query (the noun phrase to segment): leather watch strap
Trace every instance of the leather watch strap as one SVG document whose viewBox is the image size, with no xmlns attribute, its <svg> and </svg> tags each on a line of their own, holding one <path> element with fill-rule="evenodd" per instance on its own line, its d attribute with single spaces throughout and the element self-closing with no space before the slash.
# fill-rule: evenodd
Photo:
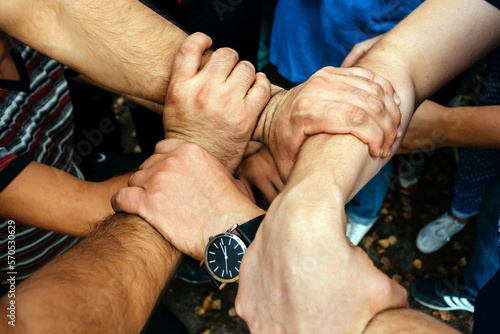
<svg viewBox="0 0 500 334">
<path fill-rule="evenodd" d="M 236 230 L 240 235 L 244 241 L 247 245 L 250 245 L 253 240 L 254 239 L 258 229 L 265 216 L 266 215 L 262 215 L 248 221 L 240 226 L 237 226 Z"/>
</svg>

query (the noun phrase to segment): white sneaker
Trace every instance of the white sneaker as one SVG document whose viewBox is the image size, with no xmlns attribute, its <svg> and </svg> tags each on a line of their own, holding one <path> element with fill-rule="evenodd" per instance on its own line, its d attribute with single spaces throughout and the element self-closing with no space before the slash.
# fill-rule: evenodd
<svg viewBox="0 0 500 334">
<path fill-rule="evenodd" d="M 350 239 L 353 244 L 353 245 L 357 246 L 362 239 L 367 233 L 377 220 L 376 218 L 373 222 L 372 222 L 366 225 L 353 222 L 348 218 L 347 217 L 347 221 L 346 236 Z"/>
<path fill-rule="evenodd" d="M 421 229 L 417 237 L 416 244 L 417 248 L 423 253 L 427 254 L 435 252 L 447 243 L 453 236 L 464 228 L 466 224 L 458 223 L 453 217 L 449 211 L 448 211 L 428 224 Z"/>
</svg>

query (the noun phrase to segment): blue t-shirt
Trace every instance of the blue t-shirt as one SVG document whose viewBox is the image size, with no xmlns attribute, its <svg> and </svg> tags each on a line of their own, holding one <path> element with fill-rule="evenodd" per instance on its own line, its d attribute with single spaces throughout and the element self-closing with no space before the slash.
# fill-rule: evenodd
<svg viewBox="0 0 500 334">
<path fill-rule="evenodd" d="M 275 65 L 283 76 L 294 83 L 303 82 L 323 66 L 339 66 L 355 44 L 387 32 L 423 2 L 423 0 L 371 0 L 280 0 L 276 8 L 271 42 L 270 61 Z"/>
</svg>

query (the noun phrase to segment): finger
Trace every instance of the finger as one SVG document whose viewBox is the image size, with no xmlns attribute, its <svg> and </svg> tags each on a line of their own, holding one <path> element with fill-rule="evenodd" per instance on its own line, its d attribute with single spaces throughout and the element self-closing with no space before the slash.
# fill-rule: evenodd
<svg viewBox="0 0 500 334">
<path fill-rule="evenodd" d="M 203 53 L 206 50 L 212 45 L 212 40 L 205 34 L 198 32 L 187 37 L 185 41 L 181 45 L 175 56 L 172 69 L 171 80 L 173 81 L 190 79 L 196 75 L 200 66 Z"/>
<path fill-rule="evenodd" d="M 254 109 L 259 115 L 269 101 L 271 92 L 271 83 L 267 78 L 264 73 L 258 73 L 255 77 L 255 81 L 253 85 L 248 92 L 247 96 L 245 98 L 245 103 L 248 109 L 253 106 Z"/>
<path fill-rule="evenodd" d="M 154 153 L 157 154 L 166 154 L 171 153 L 171 152 L 188 143 L 187 141 L 175 138 L 170 138 L 172 139 L 166 139 L 161 141 L 156 144 Z"/>
<path fill-rule="evenodd" d="M 279 193 L 280 192 L 283 190 L 283 189 L 285 185 L 282 181 L 278 174 L 277 170 L 273 170 L 270 177 L 273 185 Z"/>
<path fill-rule="evenodd" d="M 346 101 L 350 104 L 360 108 L 372 119 L 373 119 L 383 132 L 384 138 L 381 155 L 385 157 L 389 155 L 392 147 L 398 136 L 398 125 L 393 123 L 393 118 L 387 108 L 387 105 L 395 104 L 386 98 L 384 100 L 380 100 L 372 94 L 363 90 L 355 88 L 351 88 L 351 93 L 346 96 Z M 360 113 L 352 112 L 351 116 L 356 116 Z M 395 111 L 399 114 L 399 110 Z M 355 125 L 357 123 L 353 120 Z"/>
<path fill-rule="evenodd" d="M 144 169 L 138 171 L 131 175 L 131 176 L 128 181 L 128 186 L 131 187 L 140 187 L 145 189 L 147 185 L 147 182 L 151 176 L 152 172 L 153 173 L 152 169 Z"/>
<path fill-rule="evenodd" d="M 240 177 L 239 180 L 244 186 L 249 196 L 253 203 L 256 203 L 254 193 L 253 195 L 252 187 L 248 180 L 244 177 Z"/>
<path fill-rule="evenodd" d="M 131 214 L 140 215 L 140 204 L 144 202 L 146 194 L 144 189 L 139 187 L 127 187 L 121 189 L 115 194 L 111 197 L 111 203 L 112 207 L 115 212 L 125 212 Z"/>
<path fill-rule="evenodd" d="M 342 63 L 340 67 L 345 68 L 350 67 L 354 64 L 366 54 L 366 51 L 357 45 L 354 46 L 354 47 Z"/>
<path fill-rule="evenodd" d="M 268 182 L 257 182 L 260 183 L 256 185 L 265 197 L 268 202 L 271 203 L 278 195 L 279 194 L 271 182 L 267 181 Z"/>
<path fill-rule="evenodd" d="M 391 83 L 387 80 L 374 72 L 358 67 L 354 67 L 346 69 L 342 68 L 325 67 L 324 70 L 328 73 L 342 75 L 350 77 L 354 75 L 365 79 L 359 80 L 359 83 L 369 84 L 369 86 L 360 87 L 378 96 L 382 96 L 380 89 L 381 87 L 387 96 L 386 102 L 387 108 L 393 119 L 394 126 L 398 127 L 401 121 L 401 115 L 399 108 L 401 101 L 398 95 L 395 91 Z M 378 85 L 373 85 L 374 82 Z"/>
<path fill-rule="evenodd" d="M 256 79 L 255 68 L 250 62 L 246 61 L 238 62 L 226 80 L 226 84 L 233 89 L 232 93 L 237 94 L 237 96 L 241 96 L 241 99 L 245 98 L 249 90 Z"/>
<path fill-rule="evenodd" d="M 384 142 L 384 133 L 380 127 L 362 108 L 341 102 L 321 101 L 314 101 L 312 109 L 322 111 L 308 116 L 313 118 L 304 123 L 304 134 L 308 136 L 320 133 L 339 134 L 352 134 L 363 142 L 368 145 L 369 151 L 372 156 L 381 156 Z"/>
<path fill-rule="evenodd" d="M 233 70 L 239 59 L 238 53 L 230 48 L 220 48 L 213 53 L 199 74 L 203 81 L 207 81 L 214 80 L 217 82 L 221 83 L 225 82 Z"/>
</svg>

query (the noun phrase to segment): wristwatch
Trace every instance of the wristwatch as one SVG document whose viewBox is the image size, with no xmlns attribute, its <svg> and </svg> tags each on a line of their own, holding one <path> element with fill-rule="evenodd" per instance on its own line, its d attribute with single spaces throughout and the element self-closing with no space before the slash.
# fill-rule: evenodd
<svg viewBox="0 0 500 334">
<path fill-rule="evenodd" d="M 239 277 L 239 270 L 242 258 L 251 242 L 252 242 L 259 227 L 265 215 L 261 215 L 241 225 L 236 224 L 226 232 L 209 238 L 209 241 L 206 247 L 204 259 L 200 263 L 214 283 L 221 290 L 226 284 L 236 282 Z"/>
</svg>

